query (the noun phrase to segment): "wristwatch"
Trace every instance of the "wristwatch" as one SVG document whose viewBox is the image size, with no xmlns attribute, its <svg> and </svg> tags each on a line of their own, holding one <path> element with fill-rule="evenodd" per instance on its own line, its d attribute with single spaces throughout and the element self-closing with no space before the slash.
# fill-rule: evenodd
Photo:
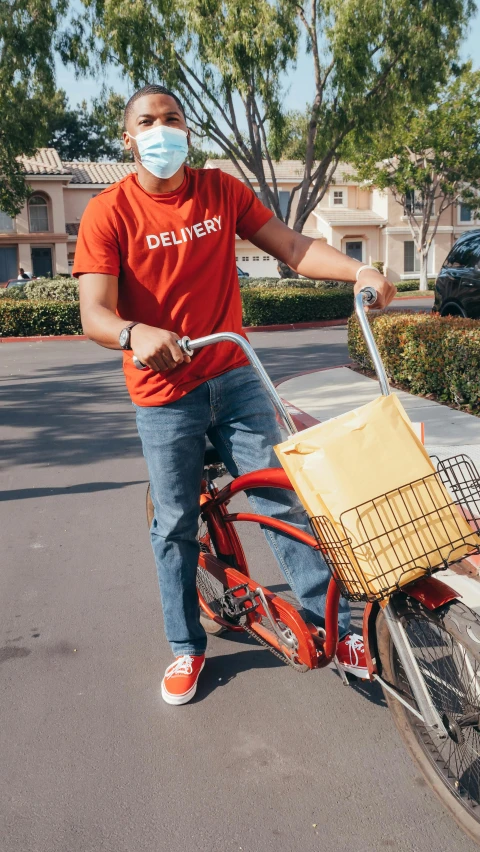
<svg viewBox="0 0 480 852">
<path fill-rule="evenodd" d="M 140 323 L 138 322 L 133 322 L 121 330 L 119 337 L 119 341 L 120 345 L 123 350 L 131 350 L 130 341 L 131 331 L 133 327 Z"/>
</svg>

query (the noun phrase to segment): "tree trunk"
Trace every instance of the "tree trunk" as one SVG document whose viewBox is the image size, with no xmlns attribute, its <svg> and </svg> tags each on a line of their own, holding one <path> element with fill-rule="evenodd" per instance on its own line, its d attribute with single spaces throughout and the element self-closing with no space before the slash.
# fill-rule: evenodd
<svg viewBox="0 0 480 852">
<path fill-rule="evenodd" d="M 280 261 L 277 261 L 277 269 L 281 278 L 286 278 L 297 279 L 300 277 L 299 274 L 292 269 L 286 264 Z"/>
<path fill-rule="evenodd" d="M 419 289 L 422 291 L 428 291 L 428 278 L 427 274 L 428 260 L 428 254 L 424 254 L 423 251 L 420 255 L 420 276 Z"/>
</svg>

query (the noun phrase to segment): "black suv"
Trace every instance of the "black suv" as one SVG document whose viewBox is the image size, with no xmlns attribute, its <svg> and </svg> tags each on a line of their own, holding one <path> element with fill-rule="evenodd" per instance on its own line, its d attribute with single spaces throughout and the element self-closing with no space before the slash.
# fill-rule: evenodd
<svg viewBox="0 0 480 852">
<path fill-rule="evenodd" d="M 437 278 L 435 288 L 435 298 L 433 310 L 439 313 L 443 316 L 450 315 L 474 318 L 480 318 L 480 228 L 462 234 L 453 246 L 444 263 Z"/>
</svg>

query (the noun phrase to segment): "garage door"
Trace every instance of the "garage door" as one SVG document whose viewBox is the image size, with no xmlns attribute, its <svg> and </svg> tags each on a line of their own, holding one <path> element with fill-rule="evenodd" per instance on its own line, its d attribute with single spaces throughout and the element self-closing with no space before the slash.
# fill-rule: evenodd
<svg viewBox="0 0 480 852">
<path fill-rule="evenodd" d="M 18 273 L 17 264 L 17 250 L 15 246 L 10 247 L 0 247 L 0 282 L 3 283 L 12 278 L 16 278 Z"/>
</svg>

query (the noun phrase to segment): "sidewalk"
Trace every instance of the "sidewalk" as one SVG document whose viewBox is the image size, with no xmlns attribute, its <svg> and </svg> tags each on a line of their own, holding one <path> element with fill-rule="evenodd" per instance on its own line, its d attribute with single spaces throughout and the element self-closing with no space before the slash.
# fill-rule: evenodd
<svg viewBox="0 0 480 852">
<path fill-rule="evenodd" d="M 277 388 L 282 398 L 311 417 L 323 422 L 374 400 L 381 392 L 377 381 L 356 372 L 347 367 L 335 367 L 298 376 L 280 383 Z M 423 422 L 425 426 L 425 446 L 431 456 L 435 455 L 442 459 L 462 453 L 468 455 L 480 471 L 480 418 L 402 391 L 394 389 L 413 423 Z M 475 583 L 469 576 L 463 576 L 449 569 L 438 577 L 454 587 L 470 607 L 480 614 L 480 576 L 475 576 Z M 480 557 L 472 557 L 476 562 L 480 562 Z"/>
</svg>

